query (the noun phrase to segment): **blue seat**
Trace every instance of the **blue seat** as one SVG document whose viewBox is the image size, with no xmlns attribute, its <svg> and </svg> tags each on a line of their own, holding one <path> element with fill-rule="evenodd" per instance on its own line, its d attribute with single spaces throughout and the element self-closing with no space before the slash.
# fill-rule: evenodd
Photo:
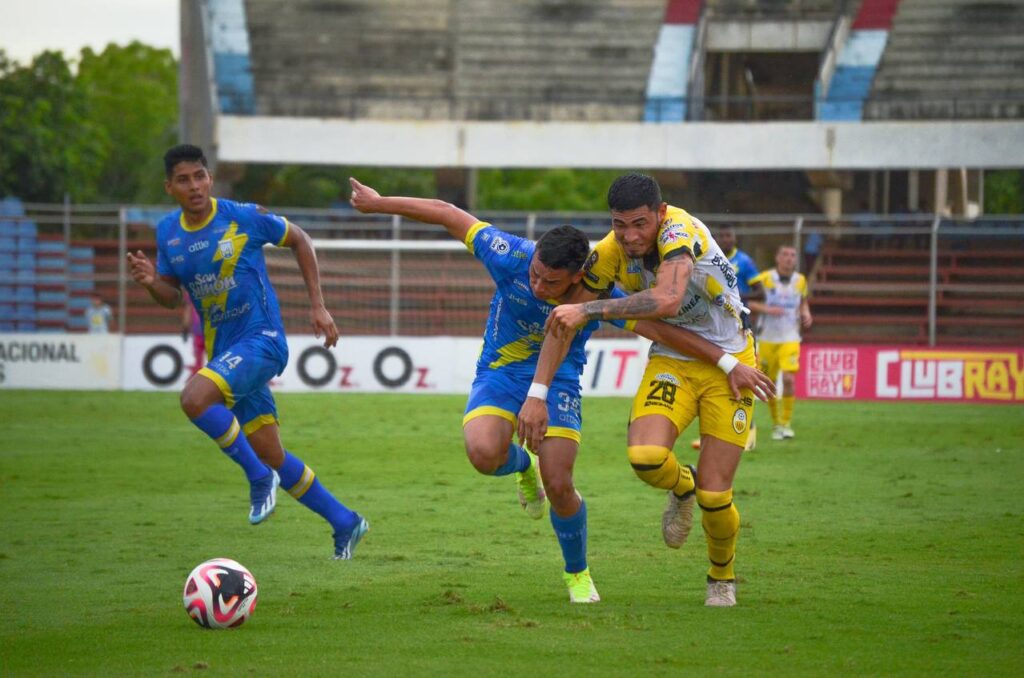
<svg viewBox="0 0 1024 678">
<path fill-rule="evenodd" d="M 37 325 L 34 321 L 19 321 L 16 325 L 16 331 L 21 332 L 36 332 L 40 331 Z M 60 331 L 60 328 L 56 328 L 52 331 Z"/>
<path fill-rule="evenodd" d="M 63 241 L 55 240 L 37 240 L 36 251 L 39 253 L 66 253 L 67 247 Z"/>
<path fill-rule="evenodd" d="M 17 241 L 15 237 L 5 235 L 0 237 L 0 252 L 13 253 L 17 250 Z"/>
</svg>

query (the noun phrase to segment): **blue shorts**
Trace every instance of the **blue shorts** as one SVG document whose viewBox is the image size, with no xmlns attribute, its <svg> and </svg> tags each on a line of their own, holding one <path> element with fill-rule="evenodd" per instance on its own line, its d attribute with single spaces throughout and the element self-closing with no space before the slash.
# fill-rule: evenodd
<svg viewBox="0 0 1024 678">
<path fill-rule="evenodd" d="M 466 407 L 462 425 L 477 417 L 488 415 L 498 416 L 508 420 L 515 426 L 518 412 L 526 398 L 532 379 L 532 375 L 517 375 L 501 369 L 482 369 L 477 372 Z M 578 379 L 566 379 L 556 377 L 549 389 L 547 400 L 549 422 L 546 436 L 568 438 L 580 443 L 581 437 L 581 387 Z"/>
<path fill-rule="evenodd" d="M 277 409 L 267 382 L 283 371 L 284 365 L 280 344 L 284 337 L 273 338 L 262 335 L 256 335 L 240 340 L 215 356 L 198 373 L 214 381 L 222 392 L 226 405 L 232 410 L 247 435 L 269 423 L 277 423 Z"/>
</svg>

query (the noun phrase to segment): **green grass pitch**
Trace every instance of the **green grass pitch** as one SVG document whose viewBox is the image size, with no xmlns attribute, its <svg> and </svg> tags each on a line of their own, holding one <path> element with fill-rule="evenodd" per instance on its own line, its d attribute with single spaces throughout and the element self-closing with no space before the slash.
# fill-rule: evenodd
<svg viewBox="0 0 1024 678">
<path fill-rule="evenodd" d="M 548 520 L 529 521 L 517 506 L 513 479 L 479 477 L 464 458 L 460 430 L 463 396 L 280 395 L 285 445 L 301 456 L 340 499 L 366 515 L 373 527 L 350 562 L 332 561 L 329 527 L 281 491 L 277 513 L 261 527 L 247 525 L 247 487 L 241 472 L 185 421 L 172 394 L 0 392 L 0 675 L 309 675 L 394 676 L 887 675 L 1024 675 L 1024 408 L 1011 406 L 797 402 L 794 441 L 771 442 L 766 407 L 758 410 L 761 446 L 743 459 L 734 489 L 743 524 L 738 550 L 739 605 L 732 609 L 704 609 L 705 546 L 699 527 L 679 552 L 663 547 L 659 531 L 663 496 L 636 480 L 625 460 L 626 399 L 589 398 L 584 403 L 584 439 L 575 479 L 590 508 L 590 568 L 604 601 L 592 606 L 570 606 L 560 577 L 561 557 Z M 252 569 L 260 589 L 254 618 L 237 631 L 203 631 L 187 618 L 180 601 L 184 578 L 195 564 L 215 556 L 234 558 Z M 691 461 L 687 432 L 677 448 Z"/>
</svg>

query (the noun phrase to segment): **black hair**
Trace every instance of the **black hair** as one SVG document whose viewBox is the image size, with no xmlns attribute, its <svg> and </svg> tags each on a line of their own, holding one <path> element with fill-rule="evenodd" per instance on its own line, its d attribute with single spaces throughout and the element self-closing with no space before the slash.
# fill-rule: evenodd
<svg viewBox="0 0 1024 678">
<path fill-rule="evenodd" d="M 181 144 L 171 148 L 165 153 L 164 158 L 165 173 L 168 179 L 171 178 L 175 166 L 182 162 L 198 162 L 204 167 L 208 168 L 208 163 L 203 151 L 200 147 L 189 144 Z"/>
<path fill-rule="evenodd" d="M 623 212 L 646 206 L 653 211 L 660 209 L 662 198 L 659 183 L 652 177 L 638 173 L 629 173 L 621 176 L 614 180 L 609 189 L 607 198 L 609 210 L 617 212 Z"/>
<path fill-rule="evenodd" d="M 582 231 L 570 225 L 561 225 L 545 233 L 537 242 L 536 250 L 539 260 L 547 267 L 560 270 L 568 270 L 573 274 L 581 270 L 588 256 L 590 248 L 588 239 Z"/>
</svg>

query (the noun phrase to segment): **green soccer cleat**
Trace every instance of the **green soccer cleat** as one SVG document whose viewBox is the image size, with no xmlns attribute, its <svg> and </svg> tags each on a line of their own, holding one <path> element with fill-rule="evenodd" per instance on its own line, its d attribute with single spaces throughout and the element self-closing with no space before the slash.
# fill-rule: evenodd
<svg viewBox="0 0 1024 678">
<path fill-rule="evenodd" d="M 600 601 L 600 597 L 595 587 L 588 568 L 580 572 L 574 573 L 563 572 L 563 577 L 568 589 L 570 601 L 572 603 L 595 603 Z"/>
<path fill-rule="evenodd" d="M 524 471 L 515 473 L 519 502 L 529 517 L 535 520 L 542 518 L 544 514 L 546 505 L 546 495 L 541 481 L 539 469 L 539 459 L 531 453 L 527 452 L 530 460 L 530 466 Z"/>
</svg>

